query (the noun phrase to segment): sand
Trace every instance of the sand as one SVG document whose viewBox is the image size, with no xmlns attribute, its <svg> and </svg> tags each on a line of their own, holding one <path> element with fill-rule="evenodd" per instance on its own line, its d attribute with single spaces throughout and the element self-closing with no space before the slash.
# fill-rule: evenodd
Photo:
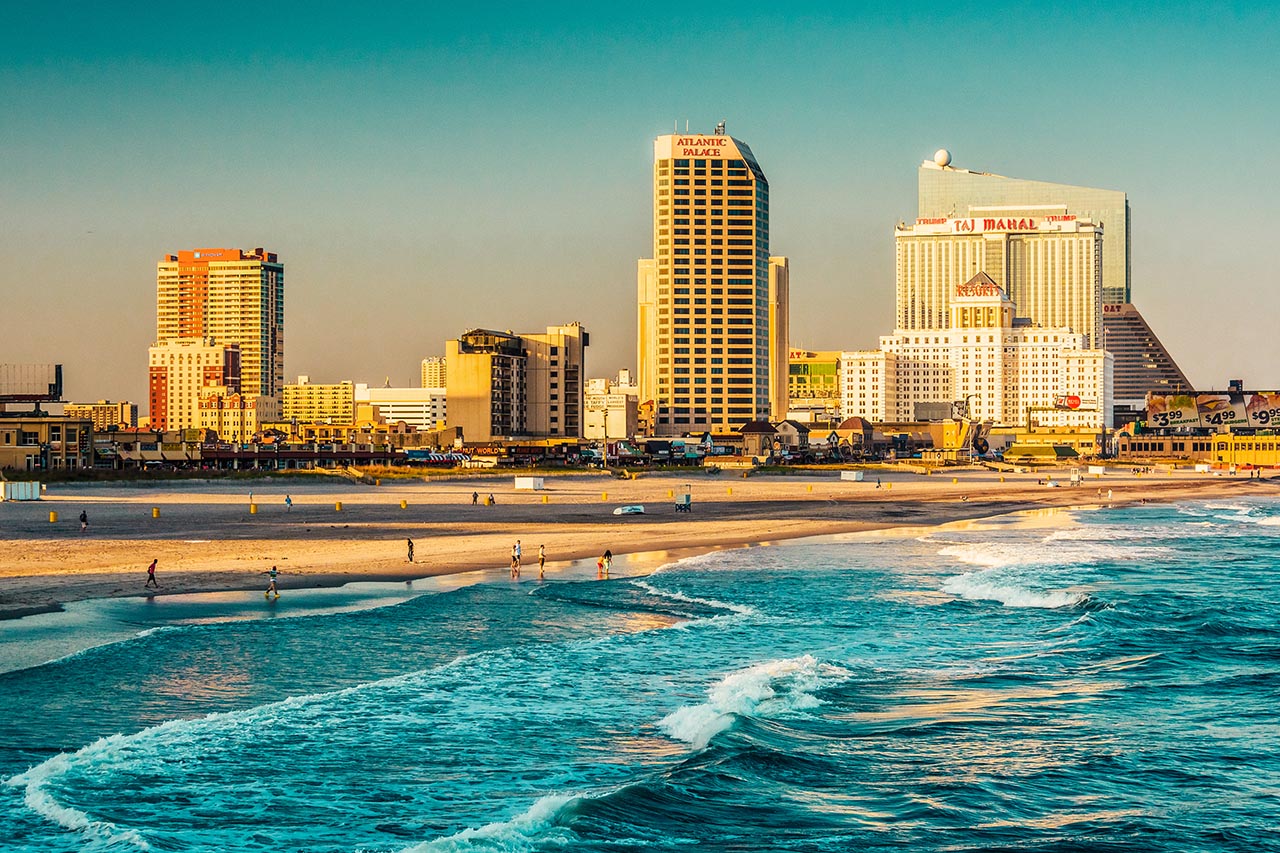
<svg viewBox="0 0 1280 853">
<path fill-rule="evenodd" d="M 41 502 L 0 503 L 0 619 L 54 609 L 71 600 L 143 594 L 147 564 L 158 558 L 159 594 L 265 588 L 267 569 L 278 565 L 282 589 L 335 585 L 355 580 L 400 580 L 481 569 L 507 574 L 512 543 L 522 540 L 525 575 L 536 574 L 538 545 L 545 545 L 549 563 L 642 551 L 682 553 L 792 538 L 902 526 L 925 526 L 1034 508 L 1105 504 L 1108 488 L 1115 504 L 1209 496 L 1277 494 L 1280 482 L 1190 473 L 1108 474 L 1075 487 L 1038 485 L 1044 474 L 1004 474 L 974 468 L 931 475 L 868 472 L 866 482 L 841 481 L 837 472 L 742 477 L 728 472 L 710 476 L 699 469 L 685 474 L 642 474 L 634 481 L 584 473 L 545 477 L 545 491 L 516 491 L 512 475 L 384 482 L 379 487 L 323 476 L 142 484 L 54 484 Z M 672 493 L 679 494 L 691 485 L 693 512 L 675 513 Z M 645 515 L 613 516 L 613 508 L 626 504 L 644 504 Z M 82 535 L 77 516 L 86 511 L 90 528 Z M 406 559 L 408 537 L 415 541 L 415 563 Z M 472 506 L 472 492 L 479 492 L 481 505 Z M 258 511 L 250 513 L 250 489 Z M 491 492 L 496 504 L 482 505 Z"/>
</svg>

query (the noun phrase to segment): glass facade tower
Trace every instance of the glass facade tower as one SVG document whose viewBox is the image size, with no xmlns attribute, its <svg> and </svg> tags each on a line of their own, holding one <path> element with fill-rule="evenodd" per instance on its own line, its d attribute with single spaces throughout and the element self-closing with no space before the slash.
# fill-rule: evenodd
<svg viewBox="0 0 1280 853">
<path fill-rule="evenodd" d="M 918 181 L 918 216 L 925 218 L 963 218 L 971 215 L 970 208 L 1002 206 L 1006 207 L 1061 206 L 1066 212 L 1100 225 L 1106 235 L 1102 261 L 1102 300 L 1104 304 L 1130 302 L 1131 278 L 1130 247 L 1130 208 L 1125 192 L 1021 179 L 939 165 L 931 160 L 920 164 Z"/>
</svg>

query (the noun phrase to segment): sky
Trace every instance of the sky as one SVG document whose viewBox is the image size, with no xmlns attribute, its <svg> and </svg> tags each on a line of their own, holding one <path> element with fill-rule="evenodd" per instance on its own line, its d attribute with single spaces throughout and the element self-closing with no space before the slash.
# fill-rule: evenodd
<svg viewBox="0 0 1280 853">
<path fill-rule="evenodd" d="M 66 398 L 145 401 L 147 349 L 155 337 L 155 263 L 164 254 L 198 247 L 267 248 L 286 264 L 286 377 L 417 385 L 419 362 L 468 328 L 531 330 L 577 320 L 589 330 L 588 376 L 635 367 L 636 259 L 652 256 L 652 139 L 677 127 L 710 133 L 719 120 L 751 147 L 771 183 L 771 253 L 791 258 L 791 345 L 814 349 L 872 348 L 893 326 L 895 222 L 915 218 L 917 166 L 945 146 L 959 167 L 1034 179 L 1125 190 L 1132 206 L 1132 297 L 1194 384 L 1206 390 L 1240 377 L 1252 388 L 1280 388 L 1280 285 L 1271 213 L 1280 185 L 1266 149 L 1280 140 L 1280 10 L 1273 4 L 613 4 L 460 4 L 225 4 L 5 4 L 0 22 L 0 362 L 62 362 Z"/>
</svg>

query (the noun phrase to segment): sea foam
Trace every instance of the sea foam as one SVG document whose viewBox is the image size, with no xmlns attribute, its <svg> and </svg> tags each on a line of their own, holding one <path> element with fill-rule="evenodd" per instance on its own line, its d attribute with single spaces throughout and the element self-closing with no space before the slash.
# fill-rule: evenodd
<svg viewBox="0 0 1280 853">
<path fill-rule="evenodd" d="M 1062 591 L 1038 591 L 1019 585 L 1013 578 L 1001 577 L 991 572 L 969 572 L 949 579 L 943 586 L 943 591 L 966 600 L 996 601 L 1007 607 L 1026 607 L 1051 609 L 1075 606 L 1085 602 L 1085 594 Z"/>
<path fill-rule="evenodd" d="M 821 663 L 810 654 L 799 657 L 766 662 L 727 675 L 709 689 L 709 700 L 705 703 L 681 708 L 664 717 L 658 725 L 665 733 L 698 749 L 704 748 L 714 736 L 728 729 L 738 716 L 775 716 L 818 706 L 821 702 L 813 695 L 815 691 L 847 679 L 850 673 L 838 667 Z"/>
<path fill-rule="evenodd" d="M 487 824 L 476 828 L 469 828 L 450 836 L 421 843 L 404 849 L 401 853 L 466 853 L 470 851 L 501 851 L 505 853 L 521 853 L 541 848 L 555 842 L 563 843 L 569 840 L 566 836 L 569 830 L 557 826 L 558 819 L 564 812 L 582 799 L 581 795 L 549 795 L 539 799 L 526 811 L 509 820 Z"/>
<path fill-rule="evenodd" d="M 108 821 L 94 819 L 85 812 L 59 803 L 50 790 L 50 784 L 70 770 L 73 758 L 93 760 L 96 755 L 115 755 L 126 738 L 120 734 L 98 741 L 75 753 L 62 753 L 49 759 L 24 773 L 4 780 L 5 785 L 24 788 L 24 804 L 35 813 L 67 830 L 79 833 L 87 842 L 103 844 L 114 849 L 124 845 L 143 851 L 151 850 L 151 846 L 142 835 L 135 830 L 122 828 Z"/>
</svg>

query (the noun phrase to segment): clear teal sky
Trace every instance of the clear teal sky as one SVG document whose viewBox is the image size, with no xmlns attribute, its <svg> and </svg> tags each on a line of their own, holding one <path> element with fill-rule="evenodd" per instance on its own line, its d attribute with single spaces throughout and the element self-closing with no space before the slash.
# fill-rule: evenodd
<svg viewBox="0 0 1280 853">
<path fill-rule="evenodd" d="M 590 376 L 635 364 L 635 260 L 651 253 L 651 140 L 675 125 L 708 132 L 720 119 L 755 151 L 771 182 L 772 252 L 792 258 L 792 343 L 813 348 L 868 348 L 893 325 L 893 223 L 914 216 L 916 166 L 939 146 L 952 149 L 955 165 L 1016 176 L 1126 190 L 1133 208 L 1133 297 L 1194 382 L 1206 388 L 1240 376 L 1253 386 L 1280 387 L 1280 281 L 1274 208 L 1280 189 L 1272 151 L 1280 134 L 1280 15 L 1273 4 L 847 4 L 848 12 L 798 4 L 493 4 L 473 13 L 452 4 L 385 4 L 355 13 L 353 3 L 288 5 L 8 4 L 0 21 L 0 361 L 62 361 L 69 397 L 145 400 L 146 349 L 154 337 L 155 261 L 166 252 L 202 246 L 265 247 L 279 253 L 287 268 L 286 371 L 322 381 L 415 382 L 420 358 L 443 352 L 443 340 L 475 325 L 526 331 L 578 319 L 591 331 Z"/>
</svg>

